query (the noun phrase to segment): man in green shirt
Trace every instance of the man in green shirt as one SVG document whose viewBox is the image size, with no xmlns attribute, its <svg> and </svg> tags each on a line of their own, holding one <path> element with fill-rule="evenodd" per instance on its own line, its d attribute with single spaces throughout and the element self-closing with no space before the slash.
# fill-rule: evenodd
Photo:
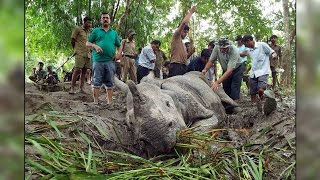
<svg viewBox="0 0 320 180">
<path fill-rule="evenodd" d="M 234 100 L 239 100 L 240 98 L 240 90 L 242 79 L 242 75 L 245 69 L 245 67 L 243 64 L 241 59 L 237 48 L 235 45 L 231 45 L 231 43 L 228 39 L 223 37 L 219 39 L 218 43 L 213 50 L 208 62 L 202 72 L 202 73 L 206 74 L 210 67 L 212 67 L 214 63 L 218 60 L 220 64 L 223 71 L 223 75 L 217 80 L 212 83 L 212 89 L 216 89 L 221 83 L 223 84 L 223 88 L 227 95 Z"/>
<path fill-rule="evenodd" d="M 101 13 L 101 21 L 102 27 L 95 28 L 91 33 L 86 44 L 86 45 L 92 49 L 93 73 L 92 91 L 93 93 L 94 102 L 98 104 L 99 91 L 102 86 L 106 87 L 107 91 L 106 90 L 107 96 L 107 103 L 110 104 L 112 103 L 113 88 L 114 84 L 115 65 L 114 60 L 120 59 L 122 53 L 119 49 L 120 45 L 120 40 L 118 35 L 116 31 L 110 27 L 110 21 L 111 23 L 110 17 L 108 13 Z M 119 50 L 116 55 L 116 49 Z"/>
</svg>

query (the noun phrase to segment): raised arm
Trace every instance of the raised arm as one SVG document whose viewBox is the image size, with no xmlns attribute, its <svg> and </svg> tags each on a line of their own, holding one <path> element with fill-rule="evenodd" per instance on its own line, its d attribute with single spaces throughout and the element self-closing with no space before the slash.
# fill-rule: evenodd
<svg viewBox="0 0 320 180">
<path fill-rule="evenodd" d="M 189 22 L 191 17 L 195 11 L 196 10 L 196 6 L 193 6 L 189 11 L 188 13 L 184 18 L 179 26 L 177 30 L 177 32 L 182 32 L 186 24 L 187 25 Z"/>
</svg>

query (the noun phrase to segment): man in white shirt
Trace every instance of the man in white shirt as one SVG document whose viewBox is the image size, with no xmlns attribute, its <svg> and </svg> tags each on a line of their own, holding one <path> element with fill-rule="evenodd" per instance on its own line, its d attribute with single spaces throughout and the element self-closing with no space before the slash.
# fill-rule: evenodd
<svg viewBox="0 0 320 180">
<path fill-rule="evenodd" d="M 268 77 L 270 73 L 270 63 L 269 58 L 270 56 L 274 57 L 278 56 L 277 55 L 273 49 L 269 47 L 268 43 L 262 42 L 256 42 L 254 41 L 252 36 L 250 35 L 245 35 L 242 39 L 245 46 L 251 49 L 249 51 L 250 58 L 251 56 L 252 62 L 251 69 L 249 77 L 250 77 L 250 90 L 251 100 L 253 103 L 257 103 L 258 108 L 261 112 L 261 108 L 260 99 L 263 97 L 264 91 L 267 87 Z M 257 99 L 257 94 L 259 95 L 259 99 Z"/>
<path fill-rule="evenodd" d="M 156 56 L 155 51 L 158 50 L 159 50 L 161 43 L 159 40 L 153 40 L 150 45 L 147 46 L 143 48 L 140 54 L 138 62 L 137 75 L 137 80 L 139 84 L 141 80 L 144 76 L 146 76 L 154 69 L 155 65 Z"/>
</svg>

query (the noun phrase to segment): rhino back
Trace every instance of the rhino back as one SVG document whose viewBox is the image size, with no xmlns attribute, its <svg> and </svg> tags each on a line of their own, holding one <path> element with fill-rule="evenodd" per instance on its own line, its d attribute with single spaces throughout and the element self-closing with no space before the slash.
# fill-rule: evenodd
<svg viewBox="0 0 320 180">
<path fill-rule="evenodd" d="M 178 86 L 182 89 L 188 92 L 194 97 L 196 101 L 202 105 L 207 109 L 209 109 L 213 111 L 219 120 L 223 120 L 226 116 L 225 110 L 221 102 L 221 100 L 219 96 L 213 91 L 212 90 L 206 82 L 198 76 L 192 73 L 188 73 L 182 76 L 176 76 L 171 79 Z"/>
</svg>

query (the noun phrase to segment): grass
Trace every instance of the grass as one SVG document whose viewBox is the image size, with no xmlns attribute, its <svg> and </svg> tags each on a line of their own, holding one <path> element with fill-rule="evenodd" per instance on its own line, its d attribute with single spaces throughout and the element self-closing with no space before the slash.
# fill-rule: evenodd
<svg viewBox="0 0 320 180">
<path fill-rule="evenodd" d="M 64 130 L 75 127 L 79 127 L 79 124 L 84 123 L 103 138 L 105 138 L 105 132 L 97 127 L 93 122 L 87 121 L 80 116 L 74 116 L 52 111 L 26 117 L 26 126 L 35 126 L 42 127 L 31 131 L 27 130 L 25 138 L 25 144 L 34 148 L 36 153 L 26 155 L 25 168 L 26 166 L 26 179 L 38 178 L 43 179 L 139 179 L 226 179 L 251 179 L 260 180 L 275 173 L 273 167 L 270 162 L 282 164 L 283 168 L 278 175 L 278 178 L 294 179 L 295 167 L 295 162 L 288 160 L 284 160 L 279 153 L 281 150 L 260 144 L 258 148 L 247 147 L 245 146 L 236 148 L 233 142 L 218 138 L 220 134 L 228 129 L 216 129 L 204 134 L 195 133 L 192 128 L 183 130 L 179 132 L 178 136 L 181 142 L 177 144 L 174 152 L 169 155 L 162 155 L 149 159 L 145 159 L 127 152 L 120 152 L 102 149 L 100 144 L 87 133 L 79 129 L 73 132 L 77 136 L 72 139 Z M 247 134 L 247 131 L 241 129 L 236 132 Z"/>
</svg>

